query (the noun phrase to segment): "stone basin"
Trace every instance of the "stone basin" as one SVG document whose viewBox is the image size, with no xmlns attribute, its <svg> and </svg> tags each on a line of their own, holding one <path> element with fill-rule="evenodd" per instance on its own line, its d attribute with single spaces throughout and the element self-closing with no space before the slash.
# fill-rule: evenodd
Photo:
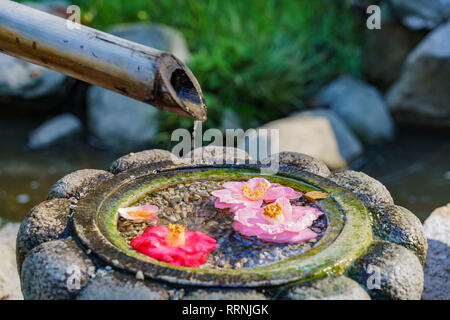
<svg viewBox="0 0 450 320">
<path fill-rule="evenodd" d="M 318 160 L 305 155 L 293 153 L 280 153 L 280 171 L 264 178 L 304 193 L 315 190 L 327 192 L 331 197 L 306 204 L 314 206 L 325 213 L 312 226 L 319 234 L 319 238 L 300 244 L 268 244 L 251 237 L 244 237 L 233 230 L 230 215 L 214 208 L 210 190 L 218 188 L 222 182 L 230 180 L 244 180 L 261 175 L 261 165 L 239 164 L 218 165 L 214 156 L 195 164 L 173 162 L 170 153 L 160 150 L 151 150 L 122 157 L 115 161 L 108 172 L 100 170 L 81 170 L 62 178 L 50 191 L 48 199 L 31 210 L 22 224 L 17 241 L 18 268 L 21 273 L 22 290 L 26 299 L 315 299 L 420 299 L 423 288 L 423 267 L 427 245 L 420 221 L 409 211 L 395 205 L 388 191 L 382 184 L 362 173 L 347 170 L 331 173 L 325 165 Z M 118 217 L 118 208 L 151 203 L 157 200 L 160 211 L 158 224 L 181 223 L 193 231 L 202 231 L 211 235 L 220 243 L 220 247 L 210 254 L 206 264 L 198 268 L 182 267 L 155 260 L 132 249 L 128 241 L 148 226 L 141 223 L 129 223 Z"/>
</svg>

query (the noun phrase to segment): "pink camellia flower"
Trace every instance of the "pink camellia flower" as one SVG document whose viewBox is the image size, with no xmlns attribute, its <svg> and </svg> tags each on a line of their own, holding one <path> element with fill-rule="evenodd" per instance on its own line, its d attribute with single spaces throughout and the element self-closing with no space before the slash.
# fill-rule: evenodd
<svg viewBox="0 0 450 320">
<path fill-rule="evenodd" d="M 192 267 L 197 267 L 205 263 L 209 253 L 213 251 L 219 246 L 213 238 L 201 232 L 190 232 L 183 226 L 175 224 L 169 224 L 169 226 L 164 226 L 160 225 L 148 227 L 143 234 L 132 240 L 130 244 L 132 248 L 141 253 L 160 261 L 163 261 L 174 265 Z"/>
<path fill-rule="evenodd" d="M 245 182 L 227 182 L 223 183 L 224 189 L 215 190 L 211 193 L 218 198 L 215 203 L 215 207 L 221 209 L 229 208 L 233 212 L 246 207 L 253 208 L 260 208 L 264 201 L 271 202 L 281 197 L 289 199 L 295 199 L 300 197 L 301 193 L 297 192 L 291 188 L 281 186 L 278 184 L 272 184 L 264 178 L 253 178 Z"/>
<path fill-rule="evenodd" d="M 233 225 L 235 230 L 246 236 L 255 236 L 264 241 L 279 243 L 300 243 L 317 237 L 316 233 L 309 229 L 312 224 L 319 216 L 323 214 L 320 210 L 307 206 L 292 206 L 287 198 L 281 197 L 273 203 L 261 208 L 244 208 L 236 211 L 234 218 L 235 221 Z"/>
<path fill-rule="evenodd" d="M 140 206 L 123 208 L 119 208 L 118 211 L 121 217 L 132 220 L 142 220 L 157 221 L 158 219 L 156 215 L 157 211 L 159 210 L 157 206 L 151 205 L 144 205 Z"/>
</svg>

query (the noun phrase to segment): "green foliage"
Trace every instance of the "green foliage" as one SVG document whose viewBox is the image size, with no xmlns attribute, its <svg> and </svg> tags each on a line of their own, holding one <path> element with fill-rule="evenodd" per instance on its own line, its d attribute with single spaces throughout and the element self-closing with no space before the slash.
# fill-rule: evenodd
<svg viewBox="0 0 450 320">
<path fill-rule="evenodd" d="M 193 55 L 189 64 L 199 81 L 206 96 L 209 120 L 207 126 L 220 126 L 223 110 L 231 109 L 238 113 L 244 126 L 252 126 L 287 115 L 293 111 L 304 108 L 306 103 L 321 87 L 339 74 L 348 73 L 359 75 L 360 65 L 360 34 L 363 30 L 356 22 L 345 0 L 220 0 L 196 1 L 180 0 L 131 0 L 123 1 L 101 0 L 71 0 L 82 7 L 83 19 L 94 27 L 104 29 L 120 22 L 144 21 L 167 24 L 181 31 L 185 36 Z M 177 127 L 191 127 L 193 123 L 178 116 L 164 113 L 164 131 L 170 131 Z M 167 139 L 163 131 L 160 140 Z"/>
</svg>

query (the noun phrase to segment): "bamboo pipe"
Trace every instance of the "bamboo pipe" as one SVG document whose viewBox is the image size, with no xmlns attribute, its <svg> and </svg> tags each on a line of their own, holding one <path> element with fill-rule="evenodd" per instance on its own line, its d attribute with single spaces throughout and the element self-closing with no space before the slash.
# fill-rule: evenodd
<svg viewBox="0 0 450 320">
<path fill-rule="evenodd" d="M 68 29 L 67 20 L 8 0 L 0 0 L 0 53 L 4 53 L 53 70 L 149 104 L 161 109 L 182 114 L 202 121 L 206 120 L 206 105 L 198 82 L 187 66 L 181 61 L 171 54 L 135 43 L 85 26 L 80 25 L 78 29 Z"/>
</svg>

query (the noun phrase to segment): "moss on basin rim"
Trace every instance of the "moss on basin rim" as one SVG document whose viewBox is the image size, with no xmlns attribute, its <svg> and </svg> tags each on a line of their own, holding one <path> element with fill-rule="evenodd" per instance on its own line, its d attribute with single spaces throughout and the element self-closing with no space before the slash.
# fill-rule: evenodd
<svg viewBox="0 0 450 320">
<path fill-rule="evenodd" d="M 261 175 L 259 167 L 246 165 L 201 165 L 168 168 L 159 170 L 153 166 L 146 166 L 124 172 L 103 183 L 79 202 L 73 218 L 75 232 L 82 244 L 107 263 L 134 273 L 142 271 L 147 277 L 178 284 L 191 285 L 235 287 L 249 287 L 278 285 L 301 280 L 305 281 L 331 273 L 342 274 L 352 261 L 361 255 L 372 242 L 370 217 L 366 208 L 351 192 L 338 186 L 329 180 L 307 172 L 281 168 L 276 175 L 263 175 L 268 180 L 288 186 L 302 192 L 320 190 L 329 193 L 331 197 L 317 202 L 328 218 L 328 227 L 323 237 L 311 250 L 272 264 L 262 267 L 235 269 L 210 269 L 181 267 L 158 261 L 134 251 L 124 240 L 117 229 L 117 209 L 122 206 L 129 206 L 151 192 L 181 182 L 201 179 L 242 180 Z"/>
</svg>

